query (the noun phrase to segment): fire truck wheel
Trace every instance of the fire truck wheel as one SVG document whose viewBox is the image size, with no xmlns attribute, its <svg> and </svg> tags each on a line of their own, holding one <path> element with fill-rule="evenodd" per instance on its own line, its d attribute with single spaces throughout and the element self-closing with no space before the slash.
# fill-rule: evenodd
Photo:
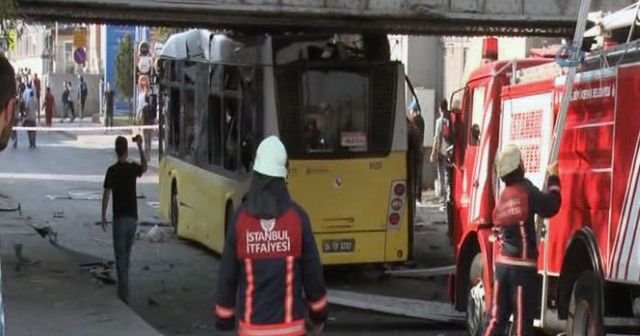
<svg viewBox="0 0 640 336">
<path fill-rule="evenodd" d="M 481 336 L 483 327 L 483 322 L 485 311 L 485 288 L 483 274 L 483 262 L 481 254 L 477 254 L 474 258 L 471 264 L 469 274 L 469 284 L 467 306 L 467 328 L 470 336 Z"/>
<path fill-rule="evenodd" d="M 599 295 L 600 291 L 598 287 L 599 282 L 593 271 L 584 271 L 579 276 L 573 288 L 570 304 L 567 325 L 568 336 L 593 336 L 604 335 L 602 304 L 602 300 Z"/>
</svg>

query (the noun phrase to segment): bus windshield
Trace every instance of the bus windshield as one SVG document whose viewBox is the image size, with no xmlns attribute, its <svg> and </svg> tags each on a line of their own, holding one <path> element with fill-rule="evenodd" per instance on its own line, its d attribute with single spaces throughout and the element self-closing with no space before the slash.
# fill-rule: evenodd
<svg viewBox="0 0 640 336">
<path fill-rule="evenodd" d="M 278 86 L 288 91 L 279 90 L 278 105 L 278 113 L 281 137 L 292 158 L 305 159 L 336 159 L 354 157 L 385 156 L 390 152 L 395 118 L 395 69 L 387 65 L 364 65 L 349 67 L 333 67 L 325 66 L 282 67 L 278 80 Z"/>
<path fill-rule="evenodd" d="M 303 140 L 304 152 L 310 153 L 366 152 L 368 148 L 368 125 L 367 120 L 369 108 L 369 81 L 366 73 L 338 71 L 324 71 L 310 70 L 302 73 L 302 96 Z"/>
</svg>

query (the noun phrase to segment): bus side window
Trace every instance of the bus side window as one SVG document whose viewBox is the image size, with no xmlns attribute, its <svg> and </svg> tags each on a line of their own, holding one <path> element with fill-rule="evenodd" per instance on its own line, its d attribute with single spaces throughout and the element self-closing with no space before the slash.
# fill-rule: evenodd
<svg viewBox="0 0 640 336">
<path fill-rule="evenodd" d="M 208 137 L 208 159 L 210 164 L 220 166 L 222 165 L 222 145 L 221 128 L 222 124 L 221 101 L 220 97 L 212 94 L 209 97 L 208 109 L 209 109 L 207 133 Z"/>
<path fill-rule="evenodd" d="M 180 142 L 180 135 L 181 137 L 180 128 L 181 128 L 180 121 L 180 112 L 181 104 L 180 93 L 180 89 L 171 88 L 170 92 L 169 103 L 169 114 L 168 121 L 170 124 L 169 130 L 172 130 L 168 135 L 168 139 L 169 151 L 175 154 L 179 154 Z"/>
<path fill-rule="evenodd" d="M 235 171 L 238 169 L 239 149 L 239 117 L 240 115 L 239 110 L 240 104 L 237 100 L 230 98 L 225 98 L 224 105 L 224 123 L 223 127 L 225 136 L 224 141 L 224 168 L 231 171 Z"/>
<path fill-rule="evenodd" d="M 185 89 L 184 116 L 184 124 L 186 146 L 185 148 L 186 152 L 186 156 L 190 157 L 195 160 L 195 154 L 197 142 L 196 135 L 196 113 L 195 108 L 196 104 L 195 100 L 196 98 L 195 93 L 193 89 Z"/>
</svg>

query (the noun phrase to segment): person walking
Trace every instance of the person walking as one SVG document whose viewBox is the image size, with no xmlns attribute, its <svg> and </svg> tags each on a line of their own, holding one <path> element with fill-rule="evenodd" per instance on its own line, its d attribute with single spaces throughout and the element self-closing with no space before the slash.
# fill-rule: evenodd
<svg viewBox="0 0 640 336">
<path fill-rule="evenodd" d="M 421 111 L 417 101 L 415 99 L 410 106 L 409 111 L 410 109 L 411 120 L 417 131 L 419 143 L 418 148 L 414 157 L 413 165 L 415 173 L 414 178 L 414 184 L 416 199 L 417 203 L 422 203 L 422 176 L 424 160 L 424 150 L 423 146 L 424 142 L 425 122 L 421 115 Z"/>
<path fill-rule="evenodd" d="M 114 123 L 114 102 L 115 96 L 114 98 L 114 93 L 110 86 L 110 82 L 106 84 L 105 99 L 105 125 L 108 129 L 112 127 L 113 127 Z"/>
<path fill-rule="evenodd" d="M 82 76 L 79 76 L 79 82 L 78 99 L 80 103 L 80 120 L 82 120 L 84 116 L 85 112 L 85 106 L 86 100 L 88 96 L 88 89 L 87 85 Z"/>
<path fill-rule="evenodd" d="M 36 127 L 37 123 L 36 121 L 39 115 L 39 109 L 35 95 L 35 90 L 29 90 L 25 92 L 29 95 L 28 96 L 25 103 L 25 119 L 23 125 L 25 127 Z M 36 130 L 28 130 L 29 149 L 36 149 Z"/>
<path fill-rule="evenodd" d="M 505 184 L 505 188 L 501 193 L 493 213 L 493 222 L 495 226 L 497 248 L 495 248 L 493 297 L 490 318 L 485 329 L 484 336 L 499 336 L 506 335 L 510 316 L 514 316 L 514 326 L 517 335 L 534 336 L 533 324 L 537 295 L 537 265 L 538 255 L 536 231 L 534 220 L 536 214 L 546 219 L 552 217 L 559 211 L 561 203 L 560 183 L 557 163 L 553 163 L 547 168 L 548 176 L 548 191 L 542 192 L 525 177 L 525 171 L 520 150 L 516 145 L 507 145 L 500 154 L 496 162 L 498 175 Z"/>
<path fill-rule="evenodd" d="M 65 122 L 63 121 L 68 117 L 70 112 L 74 114 L 71 120 L 72 122 L 75 117 L 75 113 L 73 113 L 73 106 L 73 105 L 70 99 L 70 90 L 69 86 L 67 82 L 65 82 L 64 85 L 64 90 L 62 94 L 62 98 L 61 98 L 63 106 L 63 116 L 61 120 L 61 122 Z"/>
<path fill-rule="evenodd" d="M 223 251 L 215 304 L 216 327 L 220 330 L 233 330 L 238 319 L 238 335 L 243 336 L 274 335 L 306 335 L 305 315 L 311 320 L 313 334 L 320 334 L 327 318 L 327 294 L 323 277 L 323 271 L 309 219 L 307 213 L 291 199 L 286 185 L 287 169 L 287 155 L 284 145 L 277 137 L 272 136 L 263 140 L 257 150 L 250 189 L 245 203 L 239 207 L 229 222 L 225 246 Z"/>
<path fill-rule="evenodd" d="M 39 78 L 38 77 L 37 73 L 34 73 L 32 81 L 33 82 L 33 86 L 35 90 L 35 94 L 37 105 L 40 106 L 41 98 L 41 93 L 42 95 L 41 88 L 41 82 Z M 40 119 L 38 119 L 38 123 L 40 123 Z"/>
<path fill-rule="evenodd" d="M 114 196 L 112 210 L 113 224 L 112 233 L 118 283 L 118 294 L 121 300 L 128 304 L 129 300 L 129 292 L 128 283 L 130 256 L 136 232 L 138 216 L 137 201 L 136 180 L 147 171 L 147 162 L 142 145 L 142 139 L 139 135 L 133 138 L 138 147 L 141 163 L 128 162 L 128 143 L 126 138 L 118 136 L 115 141 L 115 149 L 117 156 L 117 162 L 109 167 L 106 173 L 103 186 L 104 188 L 102 202 L 102 228 L 106 233 L 107 225 L 107 211 L 110 195 Z"/>
<path fill-rule="evenodd" d="M 52 120 L 53 114 L 55 107 L 55 100 L 53 95 L 51 92 L 50 87 L 46 87 L 46 91 L 44 101 L 43 108 L 45 111 L 45 122 L 47 127 L 51 127 L 52 125 Z"/>
<path fill-rule="evenodd" d="M 439 193 L 441 208 L 445 209 L 450 199 L 450 194 L 449 167 L 450 147 L 454 142 L 453 130 L 454 130 L 451 114 L 448 108 L 448 104 L 446 100 L 442 100 L 440 104 L 440 114 L 436 121 L 433 144 L 434 143 L 430 157 L 430 161 L 437 164 L 437 175 L 439 186 Z"/>
<path fill-rule="evenodd" d="M 68 101 L 68 107 L 70 114 L 71 112 L 71 117 L 70 122 L 74 122 L 74 121 L 76 117 L 74 105 L 73 96 L 73 89 L 71 81 L 69 81 L 68 83 L 67 81 Z"/>
</svg>

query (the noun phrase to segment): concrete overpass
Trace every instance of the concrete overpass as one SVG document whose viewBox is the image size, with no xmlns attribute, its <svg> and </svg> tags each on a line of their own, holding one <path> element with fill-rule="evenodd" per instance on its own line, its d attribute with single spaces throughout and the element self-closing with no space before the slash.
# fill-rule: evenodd
<svg viewBox="0 0 640 336">
<path fill-rule="evenodd" d="M 17 0 L 21 15 L 37 20 L 100 23 L 104 22 L 145 24 L 155 26 L 169 26 L 236 29 L 268 31 L 290 31 L 299 30 L 347 32 L 375 32 L 428 35 L 485 35 L 489 34 L 503 36 L 568 36 L 572 34 L 580 0 Z M 636 2 L 633 0 L 594 0 L 593 10 L 616 10 Z"/>
</svg>

